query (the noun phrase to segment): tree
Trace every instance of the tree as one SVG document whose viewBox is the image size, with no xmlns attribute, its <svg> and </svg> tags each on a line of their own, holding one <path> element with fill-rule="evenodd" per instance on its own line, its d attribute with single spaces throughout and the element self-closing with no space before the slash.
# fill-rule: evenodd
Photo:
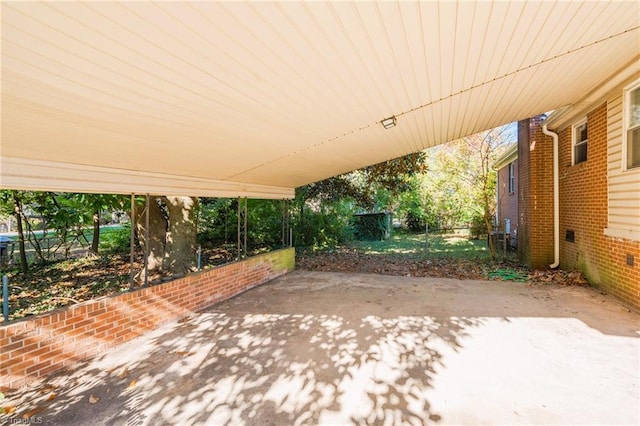
<svg viewBox="0 0 640 426">
<path fill-rule="evenodd" d="M 142 201 L 136 209 L 136 224 L 135 228 L 142 248 L 148 253 L 148 273 L 165 273 L 175 276 L 181 276 L 194 269 L 196 238 L 198 199 L 194 197 L 180 196 L 150 196 L 148 206 L 146 200 Z M 149 208 L 149 217 L 148 240 L 145 224 L 146 208 Z M 145 275 L 141 274 L 139 278 L 143 280 Z"/>
<path fill-rule="evenodd" d="M 28 271 L 28 266 L 26 256 L 25 237 L 24 239 L 23 219 L 24 215 L 22 198 L 23 198 L 24 191 L 8 190 L 2 190 L 0 193 L 0 209 L 2 213 L 12 215 L 16 217 L 17 225 L 17 230 L 19 242 L 19 251 L 21 271 L 25 275 Z"/>
<path fill-rule="evenodd" d="M 495 159 L 510 141 L 510 126 L 503 126 L 458 140 L 434 149 L 432 153 L 433 173 L 425 182 L 423 192 L 433 195 L 432 199 L 437 205 L 443 219 L 449 225 L 463 223 L 479 224 L 487 233 L 489 237 L 489 247 L 492 257 L 495 257 L 495 247 L 492 236 L 495 199 L 496 173 L 491 167 Z"/>
<path fill-rule="evenodd" d="M 395 200 L 401 193 L 413 190 L 411 178 L 426 171 L 424 152 L 419 152 L 377 164 L 352 172 L 313 183 L 296 189 L 297 220 L 295 221 L 297 244 L 322 246 L 343 241 L 349 237 L 348 222 L 355 210 L 374 210 L 380 208 L 392 210 L 396 204 Z M 313 212 L 307 212 L 311 208 Z"/>
<path fill-rule="evenodd" d="M 108 194 L 74 194 L 70 196 L 75 198 L 82 207 L 91 218 L 93 229 L 93 235 L 91 245 L 89 249 L 89 253 L 98 254 L 99 250 L 100 234 L 100 216 L 103 211 L 110 210 L 122 209 L 126 201 L 126 197 L 118 195 Z"/>
</svg>

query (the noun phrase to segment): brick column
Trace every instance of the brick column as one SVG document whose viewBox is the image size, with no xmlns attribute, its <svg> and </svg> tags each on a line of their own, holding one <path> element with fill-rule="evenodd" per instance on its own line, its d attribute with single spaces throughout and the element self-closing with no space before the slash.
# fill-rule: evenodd
<svg viewBox="0 0 640 426">
<path fill-rule="evenodd" d="M 541 122 L 544 116 L 539 116 L 518 122 L 518 146 L 519 174 L 518 178 L 519 198 L 518 214 L 519 220 L 518 252 L 521 262 L 537 269 L 543 269 L 553 262 L 553 144 L 552 139 L 542 133 Z"/>
</svg>

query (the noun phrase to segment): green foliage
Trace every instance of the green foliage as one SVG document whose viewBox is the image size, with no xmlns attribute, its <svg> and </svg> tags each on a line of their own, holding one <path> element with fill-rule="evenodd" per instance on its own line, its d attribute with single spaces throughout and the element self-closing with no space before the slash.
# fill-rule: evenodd
<svg viewBox="0 0 640 426">
<path fill-rule="evenodd" d="M 366 211 L 393 210 L 398 203 L 398 198 L 403 194 L 409 193 L 415 188 L 414 177 L 426 170 L 424 153 L 419 152 L 364 168 L 357 171 L 304 186 L 296 189 L 296 210 L 294 214 L 295 228 L 295 245 L 319 248 L 330 247 L 350 240 L 355 236 L 351 217 L 357 210 Z"/>
<path fill-rule="evenodd" d="M 354 235 L 357 240 L 384 240 L 390 237 L 391 231 L 391 216 L 387 213 L 373 213 L 369 214 L 359 214 L 354 217 Z"/>
<path fill-rule="evenodd" d="M 484 219 L 484 215 L 480 212 L 474 212 L 474 213 L 470 220 L 471 226 L 470 232 L 472 237 L 478 239 L 483 235 L 487 233 L 486 225 Z"/>
<path fill-rule="evenodd" d="M 211 248 L 226 244 L 237 244 L 238 219 L 237 215 L 238 199 L 201 198 L 198 222 L 198 232 L 197 239 L 199 244 Z M 247 204 L 247 238 L 248 250 L 253 251 L 268 248 L 280 247 L 282 243 L 282 225 L 283 205 L 281 200 L 266 200 L 248 199 Z"/>
<path fill-rule="evenodd" d="M 281 200 L 263 200 L 249 199 L 247 206 L 247 244 L 249 250 L 254 250 L 266 248 L 282 247 L 282 210 L 283 206 Z"/>
<path fill-rule="evenodd" d="M 489 253 L 485 242 L 480 240 L 472 240 L 465 236 L 453 234 L 443 235 L 429 235 L 429 251 L 425 251 L 425 233 L 395 232 L 390 239 L 382 241 L 353 241 L 349 243 L 349 247 L 368 254 L 385 254 L 394 253 L 409 257 L 422 259 L 449 258 L 486 261 L 489 257 Z"/>
<path fill-rule="evenodd" d="M 416 175 L 422 173 L 426 170 L 425 161 L 426 157 L 423 151 L 377 164 L 343 175 L 310 184 L 297 189 L 296 196 L 306 200 L 312 200 L 326 202 L 334 202 L 342 200 L 350 200 L 356 203 L 361 209 L 372 210 L 387 209 L 392 198 L 398 195 L 412 190 L 411 178 Z"/>
<path fill-rule="evenodd" d="M 111 229 L 106 232 L 102 232 L 102 238 L 100 243 L 102 250 L 108 254 L 113 254 L 122 255 L 130 253 L 131 223 L 126 223 L 120 227 Z"/>
<path fill-rule="evenodd" d="M 213 247 L 227 243 L 236 243 L 237 235 L 237 199 L 219 198 L 201 198 L 199 203 L 198 230 L 197 240 L 199 244 L 208 247 Z"/>
<path fill-rule="evenodd" d="M 351 219 L 355 211 L 354 203 L 349 200 L 345 200 L 333 202 L 315 203 L 306 202 L 299 198 L 296 200 L 298 208 L 293 211 L 294 245 L 298 247 L 307 247 L 317 250 L 332 248 L 345 243 L 353 239 L 353 229 L 351 225 Z"/>
<path fill-rule="evenodd" d="M 527 282 L 529 278 L 528 274 L 526 273 L 509 268 L 499 268 L 488 273 L 488 277 L 491 279 L 497 279 L 505 281 L 523 282 Z"/>
</svg>

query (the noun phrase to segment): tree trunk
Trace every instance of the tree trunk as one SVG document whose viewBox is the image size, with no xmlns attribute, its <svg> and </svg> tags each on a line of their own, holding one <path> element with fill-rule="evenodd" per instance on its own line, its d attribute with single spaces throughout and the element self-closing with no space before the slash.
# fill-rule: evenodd
<svg viewBox="0 0 640 426">
<path fill-rule="evenodd" d="M 196 215 L 198 203 L 198 199 L 194 197 L 178 196 L 163 197 L 168 213 L 169 219 L 169 226 L 166 238 L 164 265 L 165 270 L 175 276 L 181 276 L 194 269 L 195 263 L 196 237 L 197 228 L 196 223 Z"/>
<path fill-rule="evenodd" d="M 489 196 L 485 188 L 483 195 L 484 199 L 483 201 L 484 205 L 484 221 L 488 235 L 488 243 L 490 254 L 492 259 L 496 259 L 495 242 L 492 233 L 493 228 L 491 224 L 491 220 L 489 206 Z"/>
<path fill-rule="evenodd" d="M 91 247 L 90 252 L 97 255 L 99 250 L 100 230 L 100 211 L 96 210 L 93 214 L 93 235 Z"/>
<path fill-rule="evenodd" d="M 138 238 L 143 249 L 148 252 L 148 271 L 150 275 L 154 273 L 161 273 L 163 268 L 163 262 L 165 250 L 165 244 L 168 224 L 161 207 L 158 201 L 161 197 L 149 197 L 149 237 L 148 242 L 145 230 L 145 208 L 136 208 L 136 227 Z M 144 282 L 144 269 L 138 278 Z"/>
<path fill-rule="evenodd" d="M 17 229 L 19 240 L 19 248 L 20 256 L 21 272 L 25 275 L 28 271 L 28 266 L 26 256 L 25 241 L 23 228 L 22 217 L 22 204 L 19 198 L 14 194 L 13 198 L 14 200 L 14 210 L 16 215 L 17 221 Z"/>
</svg>

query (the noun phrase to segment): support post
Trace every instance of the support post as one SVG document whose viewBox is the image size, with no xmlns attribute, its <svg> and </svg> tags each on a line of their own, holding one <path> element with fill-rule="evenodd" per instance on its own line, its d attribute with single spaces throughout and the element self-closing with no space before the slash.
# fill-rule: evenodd
<svg viewBox="0 0 640 426">
<path fill-rule="evenodd" d="M 2 281 L 3 303 L 3 314 L 5 325 L 9 320 L 9 297 L 8 276 L 3 274 Z"/>
<path fill-rule="evenodd" d="M 290 246 L 290 224 L 289 205 L 289 201 L 283 198 L 282 203 L 282 247 L 286 247 L 288 243 Z"/>
<path fill-rule="evenodd" d="M 149 245 L 149 227 L 150 205 L 150 197 L 148 193 L 146 194 L 145 217 L 145 236 L 144 259 L 144 287 L 147 287 L 149 283 L 148 274 L 148 267 Z"/>
<path fill-rule="evenodd" d="M 134 260 L 135 228 L 135 195 L 133 192 L 131 195 L 130 220 L 131 225 L 130 240 L 130 275 L 129 279 L 130 285 L 130 291 L 133 291 L 134 287 Z"/>
<path fill-rule="evenodd" d="M 425 222 L 425 254 L 429 255 L 429 229 L 428 222 Z"/>
<path fill-rule="evenodd" d="M 247 207 L 248 202 L 246 197 L 244 197 L 244 225 L 243 230 L 244 242 L 243 246 L 244 250 L 243 257 L 247 257 L 247 213 L 248 205 Z"/>
<path fill-rule="evenodd" d="M 247 197 L 238 197 L 237 224 L 237 258 L 238 260 L 246 256 L 247 252 Z"/>
</svg>

